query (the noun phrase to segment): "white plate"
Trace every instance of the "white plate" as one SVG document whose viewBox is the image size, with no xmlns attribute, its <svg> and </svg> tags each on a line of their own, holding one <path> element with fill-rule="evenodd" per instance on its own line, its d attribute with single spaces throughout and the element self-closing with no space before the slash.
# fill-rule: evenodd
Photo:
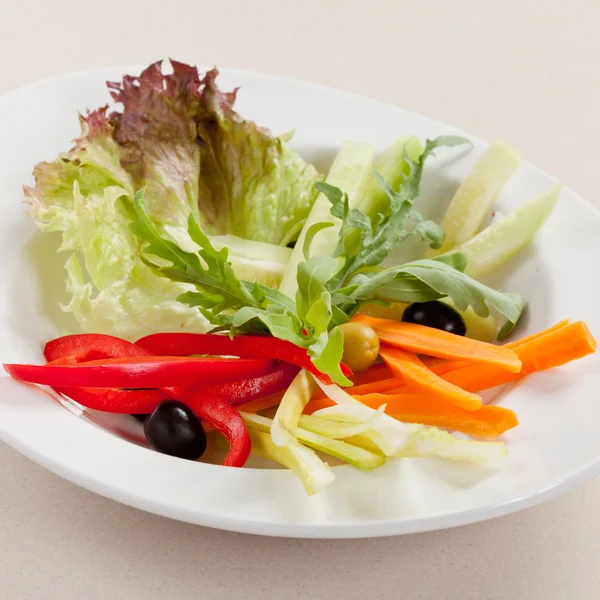
<svg viewBox="0 0 600 600">
<path fill-rule="evenodd" d="M 436 460 L 407 459 L 394 461 L 373 472 L 363 473 L 349 466 L 334 467 L 338 479 L 320 495 L 308 498 L 292 473 L 284 470 L 235 469 L 184 461 L 156 453 L 123 439 L 139 433 L 130 417 L 107 418 L 94 424 L 70 411 L 42 391 L 0 376 L 0 438 L 36 462 L 79 485 L 126 504 L 169 517 L 213 527 L 260 534 L 320 538 L 382 536 L 451 527 L 502 515 L 533 505 L 569 489 L 600 472 L 600 372 L 597 356 L 552 372 L 532 376 L 497 399 L 499 403 L 517 411 L 522 425 L 504 436 L 511 453 L 503 469 L 490 472 L 473 466 Z M 141 71 L 138 67 L 80 73 L 44 81 L 0 97 L 0 361 L 42 362 L 42 342 L 73 326 L 56 308 L 64 293 L 63 257 L 56 256 L 56 238 L 38 233 L 23 211 L 21 184 L 30 182 L 33 164 L 54 158 L 79 133 L 76 112 L 102 105 L 109 98 L 103 82 Z M 423 138 L 457 132 L 452 128 L 390 106 L 315 85 L 240 71 L 223 71 L 219 84 L 226 89 L 240 85 L 238 111 L 279 133 L 296 128 L 295 146 L 304 156 L 325 170 L 337 148 L 345 139 L 366 142 L 381 150 L 401 133 L 414 133 Z M 532 306 L 518 333 L 523 334 L 544 328 L 566 317 L 585 320 L 596 334 L 600 333 L 597 268 L 600 251 L 600 215 L 573 192 L 565 188 L 556 212 L 532 248 L 506 269 L 502 287 L 523 293 Z M 475 139 L 475 150 L 452 161 L 447 153 L 432 161 L 425 175 L 423 200 L 448 198 L 486 146 Z M 556 180 L 526 163 L 502 193 L 497 206 L 506 212 Z"/>
</svg>

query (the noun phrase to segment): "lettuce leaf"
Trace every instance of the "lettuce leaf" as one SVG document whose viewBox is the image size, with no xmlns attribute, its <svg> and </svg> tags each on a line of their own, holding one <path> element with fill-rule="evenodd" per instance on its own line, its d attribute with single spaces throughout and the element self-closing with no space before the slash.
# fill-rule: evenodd
<svg viewBox="0 0 600 600">
<path fill-rule="evenodd" d="M 146 244 L 129 230 L 129 224 L 135 220 L 134 193 L 144 187 L 147 214 L 159 231 L 186 248 L 198 247 L 188 234 L 188 220 L 191 215 L 209 235 L 226 236 L 232 267 L 238 277 L 276 287 L 284 275 L 289 249 L 272 244 L 288 244 L 298 234 L 318 192 L 312 186 L 320 177 L 314 168 L 306 163 L 281 140 L 233 111 L 236 92 L 222 94 L 215 82 L 218 72 L 215 68 L 201 78 L 196 68 L 172 61 L 173 73 L 163 74 L 160 62 L 149 66 L 139 77 L 125 76 L 121 82 L 107 84 L 114 99 L 123 109 L 104 107 L 80 117 L 81 135 L 72 148 L 52 162 L 40 162 L 34 169 L 36 187 L 25 187 L 25 195 L 31 206 L 31 214 L 42 231 L 59 231 L 62 235 L 61 251 L 71 252 L 66 262 L 68 290 L 73 298 L 64 309 L 74 314 L 84 331 L 102 331 L 131 339 L 149 332 L 168 329 L 207 330 L 208 322 L 196 309 L 177 302 L 178 297 L 195 289 L 184 282 L 169 281 L 144 264 L 141 248 Z"/>
</svg>

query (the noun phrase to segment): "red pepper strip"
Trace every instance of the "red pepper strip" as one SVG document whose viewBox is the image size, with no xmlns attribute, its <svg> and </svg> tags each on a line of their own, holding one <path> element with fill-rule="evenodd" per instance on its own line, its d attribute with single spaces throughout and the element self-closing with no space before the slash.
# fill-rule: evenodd
<svg viewBox="0 0 600 600">
<path fill-rule="evenodd" d="M 44 355 L 48 363 L 63 358 L 72 357 L 76 363 L 109 358 L 138 357 L 151 355 L 152 353 L 128 341 L 108 335 L 100 334 L 77 334 L 60 337 L 47 342 L 44 349 Z"/>
<path fill-rule="evenodd" d="M 153 354 L 158 355 L 187 356 L 196 354 L 211 355 L 238 356 L 246 358 L 267 358 L 281 360 L 295 365 L 310 372 L 326 383 L 331 383 L 331 379 L 315 367 L 305 349 L 298 347 L 290 342 L 273 337 L 261 336 L 238 336 L 232 339 L 224 335 L 184 333 L 158 333 L 141 338 L 136 344 Z M 342 363 L 341 368 L 345 376 L 351 375 L 351 371 Z"/>
<path fill-rule="evenodd" d="M 108 388 L 78 387 L 53 387 L 56 392 L 69 397 L 85 407 L 97 410 L 115 413 L 144 414 L 151 413 L 155 410 L 159 403 L 167 398 L 182 399 L 188 392 L 187 388 L 164 387 L 159 390 L 152 389 L 148 390 L 137 389 L 123 390 Z M 233 382 L 202 387 L 212 393 L 216 394 L 234 406 L 246 403 L 255 399 L 265 397 L 282 390 L 288 386 L 298 372 L 298 368 L 287 363 L 280 363 L 277 367 L 265 375 Z M 188 405 L 195 412 L 195 405 Z M 55 360 L 52 364 L 59 362 Z"/>
<path fill-rule="evenodd" d="M 222 466 L 243 467 L 250 453 L 251 447 L 251 441 L 245 424 L 239 412 L 226 400 L 218 395 L 210 388 L 195 388 L 182 398 L 182 402 L 191 407 L 198 416 L 207 422 L 226 438 L 230 446 L 229 451 Z"/>
<path fill-rule="evenodd" d="M 227 382 L 263 375 L 272 369 L 272 362 L 267 360 L 225 359 L 227 358 L 140 357 L 127 359 L 110 359 L 75 365 L 33 365 L 5 364 L 4 369 L 15 379 L 55 387 L 147 388 L 166 387 L 175 384 L 182 387 L 186 387 Z"/>
<path fill-rule="evenodd" d="M 149 414 L 153 412 L 161 401 L 167 399 L 167 395 L 159 390 L 122 390 L 107 388 L 86 388 L 72 387 L 66 388 L 54 387 L 53 390 L 70 398 L 85 407 L 100 411 L 115 413 L 140 414 Z"/>
<path fill-rule="evenodd" d="M 299 368 L 288 363 L 280 362 L 270 373 L 258 377 L 240 380 L 229 383 L 219 384 L 203 387 L 211 393 L 215 394 L 234 406 L 240 405 L 255 399 L 268 396 L 289 386 L 298 372 Z M 181 394 L 181 390 L 173 389 L 174 394 Z M 172 390 L 169 388 L 163 388 L 163 391 L 168 392 Z M 195 406 L 191 404 L 188 406 L 195 411 Z"/>
</svg>

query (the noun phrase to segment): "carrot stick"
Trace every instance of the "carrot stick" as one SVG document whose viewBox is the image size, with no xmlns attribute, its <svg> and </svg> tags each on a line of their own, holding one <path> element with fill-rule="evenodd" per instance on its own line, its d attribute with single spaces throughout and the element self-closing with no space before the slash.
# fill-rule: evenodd
<svg viewBox="0 0 600 600">
<path fill-rule="evenodd" d="M 394 347 L 425 355 L 448 359 L 457 359 L 497 366 L 511 372 L 519 372 L 522 364 L 513 350 L 503 347 L 460 336 L 437 329 L 413 323 L 407 323 L 375 318 L 364 315 L 357 315 L 352 319 L 370 325 L 376 332 L 381 342 L 388 344 Z"/>
<path fill-rule="evenodd" d="M 511 382 L 535 371 L 558 367 L 571 361 L 582 358 L 596 351 L 597 344 L 584 322 L 578 322 L 569 324 L 564 321 L 544 331 L 510 343 L 523 363 L 522 373 L 517 374 L 509 373 L 496 367 L 485 367 L 481 365 L 465 365 L 464 361 L 451 361 L 432 367 L 433 371 L 442 378 L 472 392 L 477 392 Z M 418 389 L 413 386 L 404 385 L 388 390 L 393 394 L 418 393 Z M 318 405 L 311 400 L 305 410 L 309 414 L 316 409 L 334 405 L 332 401 L 321 400 Z M 442 372 L 450 364 L 460 365 L 450 372 Z M 362 401 L 362 396 L 353 393 L 359 390 L 359 386 L 350 389 L 357 399 Z"/>
<path fill-rule="evenodd" d="M 443 362 L 441 359 L 431 358 L 424 363 L 440 376 L 457 369 L 468 366 L 469 362 L 456 360 Z M 569 325 L 570 321 L 568 319 L 560 322 L 551 327 L 539 332 L 530 335 L 524 338 L 518 339 L 504 345 L 505 348 L 509 348 L 516 351 L 522 345 L 535 340 L 547 334 L 552 333 Z"/>
<path fill-rule="evenodd" d="M 586 356 L 596 351 L 597 344 L 586 324 L 580 321 L 570 324 L 550 333 L 541 336 L 516 347 L 515 350 L 523 364 L 521 372 L 517 374 L 509 373 L 493 366 L 471 365 L 454 370 L 442 376 L 446 380 L 468 391 L 475 392 L 505 384 L 531 373 L 561 366 L 569 362 Z"/>
<path fill-rule="evenodd" d="M 425 366 L 416 355 L 399 348 L 381 347 L 379 353 L 394 374 L 403 379 L 405 383 L 420 390 L 437 396 L 444 399 L 449 403 L 468 410 L 475 410 L 481 407 L 481 398 L 441 378 Z"/>
<path fill-rule="evenodd" d="M 490 405 L 483 405 L 477 410 L 473 411 L 465 410 L 434 397 L 425 397 L 419 394 L 402 394 L 398 395 L 376 394 L 370 394 L 360 397 L 360 401 L 371 408 L 377 408 L 383 404 L 387 404 L 385 412 L 402 422 L 415 423 L 443 428 L 464 433 L 469 435 L 487 438 L 493 438 L 518 425 L 517 415 L 511 410 L 503 407 Z"/>
<path fill-rule="evenodd" d="M 392 374 L 387 365 L 383 363 L 372 366 L 370 369 L 361 373 L 352 374 L 350 378 L 354 385 L 351 389 L 353 393 L 364 386 L 365 391 L 355 393 L 367 393 L 367 391 L 379 392 L 403 385 L 402 381 L 395 380 L 395 383 L 388 382 L 387 384 L 383 384 L 383 382 L 390 379 L 394 379 Z M 320 388 L 313 394 L 312 399 L 319 399 L 327 397 Z"/>
<path fill-rule="evenodd" d="M 438 427 L 460 432 L 470 435 L 489 439 L 496 437 L 518 425 L 517 415 L 512 410 L 502 407 L 490 405 L 482 405 L 478 410 L 469 411 L 450 405 L 446 402 L 437 398 L 420 394 L 369 394 L 356 398 L 365 405 L 375 409 L 379 408 L 383 404 L 387 404 L 385 412 L 400 421 Z M 305 408 L 305 413 L 310 414 L 334 404 L 331 400 L 328 404 L 326 401 L 311 402 Z"/>
<path fill-rule="evenodd" d="M 363 385 L 392 377 L 392 374 L 387 365 L 381 363 L 373 366 L 366 371 L 359 373 L 354 373 L 349 377 L 355 386 Z"/>
<path fill-rule="evenodd" d="M 571 320 L 565 319 L 546 329 L 532 334 L 523 338 L 515 340 L 503 345 L 507 348 L 514 349 L 522 345 L 540 338 L 541 337 L 550 333 L 552 333 L 569 325 Z"/>
</svg>

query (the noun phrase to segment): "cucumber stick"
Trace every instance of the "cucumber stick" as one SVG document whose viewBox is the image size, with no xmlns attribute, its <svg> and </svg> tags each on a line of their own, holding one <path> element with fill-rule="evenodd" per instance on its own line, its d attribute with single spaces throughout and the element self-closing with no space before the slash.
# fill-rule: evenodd
<svg viewBox="0 0 600 600">
<path fill-rule="evenodd" d="M 375 161 L 374 168 L 394 190 L 398 190 L 404 177 L 409 174 L 409 166 L 405 161 L 405 153 L 415 162 L 423 152 L 423 147 L 419 140 L 416 136 L 403 136 L 395 140 L 392 145 L 379 155 Z M 389 200 L 374 175 L 371 174 L 364 194 L 357 206 L 363 213 L 373 218 L 380 213 L 387 214 L 389 210 Z"/>
<path fill-rule="evenodd" d="M 484 153 L 468 175 L 455 194 L 443 220 L 442 227 L 446 235 L 444 243 L 440 249 L 429 253 L 432 255 L 441 254 L 451 250 L 456 246 L 472 238 L 479 230 L 493 203 L 501 190 L 520 165 L 522 161 L 521 156 L 508 144 L 501 140 L 495 140 Z"/>
<path fill-rule="evenodd" d="M 551 215 L 558 201 L 562 185 L 557 184 L 537 195 L 515 210 L 497 221 L 466 242 L 453 249 L 462 253 L 467 257 L 467 264 L 466 273 L 472 277 L 476 278 L 498 267 L 511 258 L 532 241 L 535 236 Z"/>
<path fill-rule="evenodd" d="M 297 266 L 304 261 L 303 246 L 307 230 L 315 223 L 327 221 L 335 225 L 316 234 L 311 246 L 311 256 L 322 255 L 331 256 L 337 244 L 341 221 L 330 214 L 331 204 L 325 195 L 319 194 L 304 225 L 291 256 L 279 290 L 294 299 L 297 289 Z M 339 188 L 348 195 L 350 208 L 355 207 L 365 192 L 369 179 L 372 175 L 374 152 L 370 146 L 351 142 L 345 142 L 338 152 L 326 180 L 330 184 Z"/>
</svg>

